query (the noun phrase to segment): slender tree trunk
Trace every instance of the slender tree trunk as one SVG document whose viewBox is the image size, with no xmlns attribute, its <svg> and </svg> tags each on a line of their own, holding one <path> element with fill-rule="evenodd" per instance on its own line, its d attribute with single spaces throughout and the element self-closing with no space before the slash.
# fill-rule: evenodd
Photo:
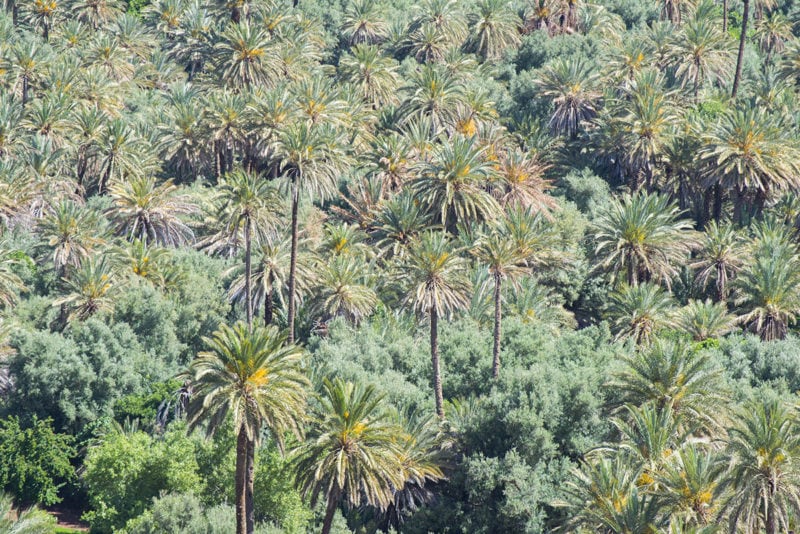
<svg viewBox="0 0 800 534">
<path fill-rule="evenodd" d="M 264 309 L 264 321 L 266 326 L 272 324 L 274 312 L 274 306 L 272 298 L 272 293 L 270 289 L 265 292 Z"/>
<path fill-rule="evenodd" d="M 714 195 L 713 216 L 714 220 L 718 223 L 720 222 L 722 214 L 722 200 L 723 202 L 722 188 L 721 184 L 718 183 L 713 186 L 714 188 Z"/>
<path fill-rule="evenodd" d="M 723 33 L 727 33 L 728 29 L 728 0 L 723 0 L 722 5 L 722 10 L 723 24 L 722 29 Z"/>
<path fill-rule="evenodd" d="M 247 483 L 246 478 L 248 451 L 248 440 L 244 428 L 240 428 L 237 438 L 236 460 L 235 477 L 235 490 L 236 494 L 235 498 L 236 518 L 237 525 L 236 534 L 247 534 L 247 522 L 246 489 Z"/>
<path fill-rule="evenodd" d="M 329 534 L 331 530 L 333 520 L 338 504 L 338 499 L 333 496 L 329 496 L 326 506 L 326 510 L 324 518 L 322 530 L 322 534 Z"/>
<path fill-rule="evenodd" d="M 297 248 L 298 238 L 298 211 L 299 197 L 298 192 L 297 175 L 293 175 L 292 188 L 291 242 L 288 306 L 288 340 L 290 344 L 294 343 L 295 303 L 296 277 Z"/>
<path fill-rule="evenodd" d="M 245 473 L 245 497 L 246 519 L 246 528 L 247 534 L 253 534 L 255 522 L 254 505 L 254 480 L 255 444 L 254 440 L 248 440 L 247 447 L 247 463 Z"/>
<path fill-rule="evenodd" d="M 501 322 L 502 318 L 501 286 L 502 280 L 500 274 L 495 274 L 494 308 L 494 334 L 493 357 L 493 365 L 492 372 L 495 379 L 499 377 L 500 365 Z"/>
<path fill-rule="evenodd" d="M 250 216 L 247 216 L 245 222 L 245 297 L 246 315 L 248 328 L 252 328 L 253 314 L 253 309 L 251 283 L 251 275 L 252 271 L 251 258 L 251 220 Z"/>
<path fill-rule="evenodd" d="M 25 107 L 28 99 L 29 84 L 27 75 L 22 76 L 22 107 Z"/>
<path fill-rule="evenodd" d="M 767 504 L 766 525 L 765 523 L 766 530 L 766 534 L 778 534 L 778 522 L 775 516 L 775 482 L 771 479 L 768 492 L 770 500 Z"/>
<path fill-rule="evenodd" d="M 749 17 L 749 12 L 750 0 L 743 0 L 743 13 L 739 46 L 737 61 L 731 96 L 731 98 L 735 98 L 737 94 L 741 76 L 746 38 L 748 17 Z"/>
<path fill-rule="evenodd" d="M 444 418 L 443 397 L 438 346 L 438 314 L 434 306 L 430 312 L 430 346 L 433 374 L 434 391 L 435 395 L 436 413 L 439 418 Z"/>
</svg>

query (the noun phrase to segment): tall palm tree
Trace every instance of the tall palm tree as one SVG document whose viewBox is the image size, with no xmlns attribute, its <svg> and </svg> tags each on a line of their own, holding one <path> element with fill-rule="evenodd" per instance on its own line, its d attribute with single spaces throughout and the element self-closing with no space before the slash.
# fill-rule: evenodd
<svg viewBox="0 0 800 534">
<path fill-rule="evenodd" d="M 355 0 L 347 5 L 342 21 L 341 34 L 351 46 L 363 44 L 376 44 L 388 37 L 389 29 L 387 24 L 383 17 L 381 5 L 374 0 Z"/>
<path fill-rule="evenodd" d="M 499 169 L 497 173 L 499 178 L 493 186 L 493 192 L 503 206 L 514 206 L 535 211 L 548 211 L 554 209 L 557 205 L 555 199 L 548 194 L 548 190 L 553 186 L 544 176 L 548 166 L 540 162 L 534 155 L 517 150 L 509 151 L 500 158 Z"/>
<path fill-rule="evenodd" d="M 554 134 L 575 138 L 581 129 L 582 124 L 596 118 L 602 94 L 598 88 L 599 77 L 593 65 L 583 60 L 557 58 L 542 68 L 536 81 L 536 86 L 543 97 L 551 100 L 553 109 L 549 124 L 550 129 Z"/>
<path fill-rule="evenodd" d="M 325 257 L 317 268 L 318 276 L 312 290 L 314 297 L 312 308 L 321 319 L 326 322 L 334 317 L 341 316 L 354 323 L 358 323 L 372 312 L 380 300 L 374 290 L 370 287 L 371 277 L 361 257 L 349 255 L 341 255 L 332 257 Z"/>
<path fill-rule="evenodd" d="M 616 339 L 633 339 L 637 345 L 646 345 L 654 340 L 658 331 L 670 326 L 674 303 L 672 297 L 659 286 L 648 282 L 633 286 L 625 285 L 611 295 L 607 315 L 611 322 L 613 331 Z"/>
<path fill-rule="evenodd" d="M 486 157 L 486 148 L 478 146 L 474 138 L 456 136 L 436 147 L 430 161 L 422 161 L 419 165 L 419 176 L 410 185 L 411 190 L 417 199 L 437 215 L 436 220 L 451 231 L 457 223 L 462 223 L 468 220 L 493 220 L 500 210 L 495 200 L 487 191 L 488 186 L 495 174 L 494 166 Z"/>
<path fill-rule="evenodd" d="M 520 40 L 519 30 L 522 22 L 506 0 L 480 0 L 476 6 L 477 11 L 472 13 L 468 17 L 470 28 L 470 35 L 466 43 L 467 48 L 473 51 L 485 60 L 494 60 L 499 59 L 503 51 L 519 44 Z"/>
<path fill-rule="evenodd" d="M 230 24 L 222 34 L 220 42 L 216 44 L 215 48 L 219 55 L 220 67 L 222 79 L 236 87 L 265 86 L 273 86 L 281 74 L 279 67 L 276 63 L 276 54 L 269 35 L 259 24 L 245 22 L 240 24 Z"/>
<path fill-rule="evenodd" d="M 457 120 L 457 106 L 465 99 L 465 87 L 459 78 L 443 68 L 432 65 L 426 65 L 410 74 L 410 83 L 406 88 L 410 93 L 402 108 L 405 113 L 406 124 L 414 119 L 425 118 L 430 120 L 430 134 L 432 138 L 448 125 L 454 124 Z"/>
<path fill-rule="evenodd" d="M 601 260 L 600 266 L 611 270 L 615 275 L 624 270 L 627 284 L 633 288 L 641 281 L 659 281 L 669 287 L 671 279 L 677 275 L 679 266 L 686 262 L 690 253 L 696 245 L 696 238 L 689 221 L 679 219 L 680 212 L 665 196 L 640 192 L 634 195 L 625 194 L 622 198 L 611 203 L 598 216 L 595 222 L 596 232 L 596 253 Z"/>
<path fill-rule="evenodd" d="M 337 132 L 324 126 L 311 126 L 305 122 L 288 126 L 279 136 L 276 147 L 276 153 L 281 162 L 281 168 L 290 181 L 290 193 L 292 210 L 291 221 L 291 255 L 289 275 L 288 317 L 289 341 L 294 342 L 295 305 L 298 228 L 298 211 L 301 194 L 323 200 L 332 196 L 335 191 L 338 168 L 344 164 L 345 155 L 339 144 Z"/>
<path fill-rule="evenodd" d="M 800 439 L 796 414 L 779 400 L 750 401 L 740 412 L 737 425 L 729 430 L 726 451 L 731 466 L 724 481 L 733 493 L 722 511 L 726 514 L 731 531 L 741 528 L 749 532 L 759 532 L 762 527 L 767 534 L 789 531 L 791 518 L 800 512 Z"/>
<path fill-rule="evenodd" d="M 286 336 L 275 327 L 249 327 L 241 322 L 233 326 L 221 325 L 211 338 L 203 338 L 208 350 L 198 354 L 186 373 L 186 377 L 192 381 L 193 392 L 188 408 L 189 431 L 205 424 L 207 434 L 212 435 L 221 428 L 230 414 L 237 438 L 235 486 L 236 496 L 237 534 L 252 534 L 254 527 L 253 490 L 254 478 L 254 453 L 265 429 L 269 429 L 273 438 L 282 446 L 284 434 L 290 432 L 300 437 L 306 408 L 306 389 L 310 384 L 302 369 L 303 350 L 292 344 L 287 344 Z"/>
<path fill-rule="evenodd" d="M 188 195 L 181 194 L 178 187 L 169 180 L 161 184 L 157 184 L 155 178 L 151 177 L 136 177 L 127 181 L 116 181 L 110 185 L 109 194 L 113 201 L 113 206 L 107 210 L 107 214 L 114 221 L 117 233 L 129 241 L 140 240 L 146 243 L 150 242 L 166 246 L 176 246 L 192 242 L 194 235 L 187 223 L 182 220 L 180 216 L 188 216 L 197 212 L 197 208 Z"/>
<path fill-rule="evenodd" d="M 240 170 L 227 174 L 219 187 L 217 199 L 219 214 L 218 219 L 224 226 L 224 234 L 238 236 L 241 231 L 244 239 L 245 257 L 245 307 L 248 327 L 252 325 L 253 313 L 252 284 L 252 246 L 254 234 L 261 235 L 277 227 L 280 210 L 280 197 L 275 187 L 261 176 Z"/>
<path fill-rule="evenodd" d="M 672 515 L 681 516 L 688 525 L 703 526 L 713 522 L 715 512 L 722 503 L 724 489 L 721 480 L 726 467 L 719 454 L 711 450 L 705 450 L 695 443 L 684 444 L 666 463 L 655 480 L 663 505 L 673 510 Z"/>
<path fill-rule="evenodd" d="M 338 378 L 333 381 L 324 378 L 322 396 L 306 442 L 300 449 L 297 459 L 297 483 L 303 493 L 310 497 L 313 506 L 321 494 L 327 505 L 321 533 L 329 534 L 336 509 L 342 501 L 352 507 L 366 505 L 385 510 L 392 501 L 394 489 L 403 487 L 405 480 L 402 460 L 404 431 L 381 403 L 383 396 L 377 393 L 373 385 L 362 387 Z"/>
<path fill-rule="evenodd" d="M 720 81 L 729 73 L 733 56 L 726 34 L 719 29 L 714 20 L 696 17 L 686 24 L 675 40 L 675 44 L 671 51 L 673 61 L 677 63 L 676 75 L 680 78 L 683 87 L 691 87 L 694 98 L 698 98 L 699 92 L 705 81 L 711 78 Z"/>
<path fill-rule="evenodd" d="M 446 235 L 441 232 L 427 231 L 412 243 L 402 264 L 401 279 L 406 289 L 405 303 L 418 313 L 429 318 L 430 326 L 430 347 L 436 408 L 436 413 L 440 418 L 444 417 L 444 406 L 438 344 L 438 320 L 456 311 L 468 307 L 471 288 L 467 273 L 466 260 L 454 250 Z"/>
<path fill-rule="evenodd" d="M 750 4 L 750 0 L 743 0 L 743 6 L 742 21 L 740 31 L 741 31 L 735 71 L 732 85 L 731 96 L 732 100 L 736 98 L 741 77 L 747 34 L 747 27 L 749 18 Z"/>
<path fill-rule="evenodd" d="M 339 74 L 342 80 L 355 85 L 366 102 L 376 109 L 383 105 L 396 103 L 397 99 L 397 89 L 399 82 L 397 74 L 397 63 L 392 58 L 384 56 L 377 45 L 355 45 L 348 54 L 343 55 L 339 62 Z"/>
<path fill-rule="evenodd" d="M 530 268 L 524 263 L 526 258 L 514 241 L 499 231 L 495 230 L 489 232 L 481 237 L 473 253 L 481 263 L 488 268 L 490 278 L 494 285 L 494 297 L 493 363 L 492 368 L 493 377 L 498 379 L 500 368 L 500 356 L 502 305 L 502 281 L 507 280 L 516 286 L 519 278 L 530 273 Z"/>
<path fill-rule="evenodd" d="M 776 10 L 770 13 L 765 17 L 756 21 L 755 36 L 758 40 L 761 49 L 766 55 L 766 63 L 771 63 L 774 52 L 781 54 L 784 50 L 786 42 L 793 38 L 792 25 L 791 21 L 782 13 Z"/>
</svg>

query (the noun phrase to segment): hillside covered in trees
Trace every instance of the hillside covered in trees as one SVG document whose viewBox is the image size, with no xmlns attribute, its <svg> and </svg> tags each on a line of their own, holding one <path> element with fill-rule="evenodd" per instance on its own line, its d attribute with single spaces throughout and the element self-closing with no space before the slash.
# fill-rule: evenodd
<svg viewBox="0 0 800 534">
<path fill-rule="evenodd" d="M 780 0 L 3 0 L 0 26 L 0 533 L 74 532 L 55 523 L 66 510 L 95 533 L 151 534 L 306 533 L 785 533 L 800 528 L 800 343 L 796 325 L 800 309 L 800 5 Z"/>
</svg>

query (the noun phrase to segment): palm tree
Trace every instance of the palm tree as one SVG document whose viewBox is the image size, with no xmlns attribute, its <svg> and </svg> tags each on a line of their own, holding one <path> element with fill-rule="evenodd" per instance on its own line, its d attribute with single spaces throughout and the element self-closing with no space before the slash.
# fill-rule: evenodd
<svg viewBox="0 0 800 534">
<path fill-rule="evenodd" d="M 727 399 L 724 387 L 722 371 L 706 353 L 694 350 L 685 343 L 665 340 L 657 340 L 645 350 L 639 350 L 623 359 L 625 368 L 616 373 L 610 385 L 621 391 L 620 403 L 639 405 L 652 402 L 657 408 L 667 408 L 673 412 L 675 419 L 684 421 L 689 429 L 695 430 L 697 426 L 707 429 L 719 429 Z"/>
<path fill-rule="evenodd" d="M 18 292 L 27 289 L 21 278 L 16 273 L 14 267 L 20 263 L 19 255 L 12 250 L 5 248 L 0 248 L 0 304 L 7 309 L 17 303 L 18 297 Z"/>
<path fill-rule="evenodd" d="M 625 285 L 611 295 L 607 315 L 611 322 L 616 339 L 633 339 L 637 345 L 646 345 L 653 341 L 658 331 L 671 325 L 671 317 L 674 303 L 670 294 L 665 292 L 660 286 L 647 282 L 634 286 Z"/>
<path fill-rule="evenodd" d="M 407 248 L 413 240 L 421 232 L 432 227 L 431 216 L 412 196 L 405 191 L 393 197 L 383 204 L 376 216 L 372 235 L 376 241 L 376 245 L 387 257 L 401 257 L 405 255 Z"/>
<path fill-rule="evenodd" d="M 778 244 L 774 246 L 765 246 L 757 247 L 753 254 L 751 263 L 735 281 L 737 291 L 736 304 L 741 307 L 744 313 L 738 319 L 747 325 L 765 341 L 784 339 L 787 334 L 789 325 L 794 324 L 800 312 L 800 258 L 796 248 L 791 244 Z"/>
<path fill-rule="evenodd" d="M 303 493 L 311 498 L 312 506 L 321 494 L 327 503 L 321 534 L 329 534 L 336 509 L 342 501 L 352 507 L 366 505 L 385 510 L 393 500 L 393 493 L 396 488 L 402 488 L 405 482 L 402 460 L 403 454 L 404 430 L 381 404 L 383 396 L 377 393 L 373 385 L 362 387 L 338 378 L 332 382 L 324 378 L 321 400 L 306 442 L 300 449 L 297 459 L 297 483 Z"/>
<path fill-rule="evenodd" d="M 674 320 L 677 330 L 690 336 L 695 341 L 703 341 L 709 339 L 722 337 L 736 328 L 736 318 L 728 313 L 727 307 L 724 302 L 711 303 L 712 301 L 689 300 L 688 304 L 677 311 Z"/>
<path fill-rule="evenodd" d="M 502 206 L 507 206 L 511 205 L 536 212 L 554 210 L 557 205 L 556 200 L 547 193 L 552 187 L 552 183 L 544 178 L 544 172 L 549 168 L 530 153 L 526 153 L 519 150 L 509 151 L 500 158 L 498 174 L 499 180 L 494 184 L 493 192 Z"/>
<path fill-rule="evenodd" d="M 350 54 L 346 54 L 341 57 L 339 63 L 339 74 L 342 80 L 352 84 L 358 88 L 361 96 L 376 110 L 381 106 L 395 103 L 397 99 L 397 88 L 399 81 L 397 74 L 397 63 L 392 58 L 384 56 L 378 46 L 361 44 L 352 48 Z"/>
<path fill-rule="evenodd" d="M 117 234 L 130 241 L 140 240 L 146 243 L 154 243 L 166 246 L 176 246 L 192 242 L 194 235 L 190 227 L 180 217 L 195 214 L 198 210 L 188 195 L 181 194 L 178 188 L 170 180 L 158 185 L 154 177 L 134 177 L 129 181 L 113 182 L 109 189 L 109 194 L 113 201 L 113 206 L 106 212 L 115 223 Z"/>
<path fill-rule="evenodd" d="M 702 450 L 695 442 L 684 445 L 666 461 L 655 480 L 663 505 L 671 509 L 673 515 L 680 515 L 687 524 L 699 526 L 706 525 L 713 522 L 715 510 L 719 509 L 723 496 L 723 485 L 720 483 L 726 467 L 719 455 L 711 450 Z"/>
<path fill-rule="evenodd" d="M 411 93 L 402 108 L 405 114 L 405 122 L 408 123 L 414 119 L 425 118 L 430 120 L 429 136 L 434 137 L 447 125 L 454 125 L 457 120 L 457 107 L 464 99 L 465 90 L 461 81 L 447 70 L 431 65 L 426 65 L 410 74 L 410 84 L 406 89 Z"/>
<path fill-rule="evenodd" d="M 765 62 L 769 64 L 774 53 L 783 53 L 786 42 L 793 38 L 792 28 L 792 24 L 787 17 L 777 10 L 770 13 L 765 17 L 756 21 L 755 28 L 755 37 L 758 39 L 761 50 L 766 54 Z"/>
<path fill-rule="evenodd" d="M 493 359 L 492 372 L 494 378 L 498 378 L 500 369 L 500 355 L 502 304 L 502 281 L 509 280 L 515 287 L 519 278 L 530 273 L 530 268 L 523 263 L 527 259 L 517 246 L 515 242 L 499 231 L 495 230 L 480 237 L 478 244 L 473 253 L 483 265 L 487 267 L 494 286 L 494 321 L 493 344 Z"/>
<path fill-rule="evenodd" d="M 381 6 L 374 0 L 355 0 L 347 5 L 342 22 L 341 34 L 351 46 L 363 44 L 376 44 L 388 37 L 389 29 L 383 18 Z"/>
<path fill-rule="evenodd" d="M 311 309 L 326 322 L 337 316 L 345 317 L 348 321 L 357 324 L 374 310 L 379 301 L 375 292 L 370 286 L 370 274 L 365 267 L 362 259 L 356 256 L 348 255 L 328 257 L 321 261 L 316 270 L 318 274 L 317 281 L 312 290 L 314 298 Z"/>
<path fill-rule="evenodd" d="M 737 425 L 728 431 L 727 452 L 730 468 L 724 481 L 733 493 L 721 512 L 727 514 L 730 531 L 742 528 L 749 532 L 759 532 L 763 527 L 767 534 L 789 531 L 791 518 L 800 511 L 800 441 L 795 413 L 778 400 L 751 401 L 740 412 Z"/>
<path fill-rule="evenodd" d="M 406 288 L 405 304 L 421 315 L 428 316 L 430 323 L 430 342 L 434 389 L 437 415 L 444 418 L 444 403 L 439 359 L 438 340 L 438 322 L 441 317 L 445 317 L 454 312 L 468 307 L 471 289 L 469 281 L 466 275 L 467 269 L 466 261 L 453 248 L 446 235 L 441 232 L 426 231 L 410 245 L 402 266 L 401 279 Z"/>
<path fill-rule="evenodd" d="M 419 162 L 419 177 L 410 183 L 410 188 L 415 197 L 437 215 L 436 220 L 451 231 L 457 223 L 473 220 L 493 220 L 499 210 L 496 200 L 486 191 L 489 183 L 495 174 L 494 165 L 485 158 L 486 148 L 478 146 L 474 138 L 455 136 L 435 148 L 431 160 Z"/>
<path fill-rule="evenodd" d="M 796 142 L 789 134 L 789 129 L 779 118 L 767 113 L 759 107 L 748 106 L 743 109 L 738 108 L 724 114 L 718 122 L 711 127 L 698 156 L 708 164 L 707 185 L 718 185 L 735 195 L 734 218 L 738 223 L 743 220 L 745 203 L 748 199 L 758 213 L 772 193 L 800 187 L 800 168 L 798 164 L 798 147 Z"/>
<path fill-rule="evenodd" d="M 230 236 L 238 236 L 243 232 L 245 255 L 245 307 L 248 327 L 252 325 L 253 311 L 252 286 L 252 251 L 253 234 L 261 235 L 277 227 L 280 210 L 280 197 L 275 187 L 261 176 L 236 169 L 233 173 L 227 174 L 218 189 L 218 219 L 224 226 L 223 232 Z"/>
<path fill-rule="evenodd" d="M 641 281 L 663 282 L 668 288 L 672 278 L 677 275 L 679 266 L 685 263 L 689 254 L 696 245 L 696 238 L 689 221 L 677 219 L 681 212 L 665 196 L 640 192 L 634 195 L 625 194 L 622 198 L 611 203 L 597 217 L 595 222 L 597 246 L 595 252 L 601 260 L 600 266 L 610 270 L 616 275 L 625 269 L 627 285 L 634 287 Z"/>
<path fill-rule="evenodd" d="M 506 0 L 480 0 L 476 6 L 477 12 L 469 14 L 470 35 L 466 44 L 467 48 L 473 51 L 485 60 L 498 60 L 505 49 L 518 45 L 520 41 L 519 30 L 521 26 L 521 20 L 511 8 Z"/>
<path fill-rule="evenodd" d="M 56 207 L 54 211 L 38 221 L 37 225 L 40 238 L 45 245 L 48 251 L 52 251 L 52 260 L 58 277 L 63 277 L 68 267 L 76 268 L 88 257 L 94 253 L 96 248 L 104 243 L 102 226 L 96 212 L 83 208 L 73 202 L 62 200 Z"/>
<path fill-rule="evenodd" d="M 95 30 L 109 23 L 122 13 L 122 5 L 116 0 L 75 0 L 70 7 L 77 20 L 88 24 Z"/>
<path fill-rule="evenodd" d="M 222 79 L 236 87 L 265 86 L 273 86 L 279 78 L 281 73 L 275 60 L 276 54 L 269 35 L 260 25 L 245 22 L 240 24 L 230 24 L 221 36 L 221 41 L 214 46 L 219 55 L 220 67 Z"/>
<path fill-rule="evenodd" d="M 695 17 L 686 25 L 675 41 L 675 45 L 672 49 L 673 60 L 677 63 L 676 75 L 680 78 L 683 87 L 690 86 L 696 100 L 700 89 L 708 78 L 713 78 L 720 82 L 729 73 L 732 59 L 732 52 L 725 33 L 720 31 L 715 21 L 705 18 L 699 18 Z"/>
<path fill-rule="evenodd" d="M 549 127 L 554 134 L 572 138 L 576 137 L 583 123 L 590 121 L 596 116 L 602 94 L 597 87 L 599 79 L 593 65 L 586 61 L 572 59 L 568 60 L 557 58 L 542 68 L 536 81 L 536 85 L 542 97 L 552 99 L 553 110 L 549 123 Z"/>
<path fill-rule="evenodd" d="M 690 264 L 690 268 L 696 270 L 696 280 L 705 291 L 710 281 L 714 281 L 716 296 L 717 301 L 726 301 L 729 292 L 728 281 L 734 279 L 748 259 L 743 238 L 731 224 L 722 224 L 712 221 L 707 226 L 701 237 L 699 253 L 694 263 Z"/>
<path fill-rule="evenodd" d="M 335 190 L 338 169 L 344 164 L 344 155 L 338 143 L 336 132 L 323 126 L 310 126 L 305 122 L 290 126 L 282 131 L 277 142 L 276 153 L 280 159 L 282 169 L 289 178 L 292 210 L 291 227 L 292 243 L 289 275 L 288 320 L 289 339 L 292 343 L 294 339 L 295 306 L 298 228 L 298 210 L 301 193 L 324 200 L 332 196 Z"/>
<path fill-rule="evenodd" d="M 54 301 L 53 306 L 64 306 L 64 310 L 69 309 L 67 320 L 84 320 L 99 312 L 112 312 L 114 307 L 114 299 L 118 286 L 112 264 L 105 256 L 88 256 L 69 277 L 63 279 L 66 295 Z"/>
<path fill-rule="evenodd" d="M 110 248 L 109 255 L 113 258 L 118 274 L 127 274 L 147 280 L 160 285 L 165 281 L 160 271 L 167 267 L 171 256 L 167 249 L 156 246 L 150 246 L 145 242 L 137 239 L 123 246 Z"/>
<path fill-rule="evenodd" d="M 236 494 L 237 534 L 252 534 L 254 526 L 253 491 L 254 475 L 254 453 L 264 430 L 269 429 L 273 438 L 282 446 L 284 436 L 288 431 L 300 437 L 306 408 L 306 389 L 310 384 L 302 369 L 303 350 L 292 344 L 286 344 L 286 336 L 275 327 L 251 327 L 240 322 L 231 327 L 223 324 L 210 338 L 203 338 L 208 350 L 198 354 L 186 373 L 192 384 L 193 391 L 187 414 L 190 431 L 205 423 L 207 435 L 213 434 L 223 427 L 229 413 L 237 436 L 236 463 Z"/>
</svg>

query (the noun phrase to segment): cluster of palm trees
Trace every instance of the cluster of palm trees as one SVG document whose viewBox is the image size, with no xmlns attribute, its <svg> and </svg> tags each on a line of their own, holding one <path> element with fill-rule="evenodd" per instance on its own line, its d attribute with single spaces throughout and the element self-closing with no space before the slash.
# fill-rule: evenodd
<svg viewBox="0 0 800 534">
<path fill-rule="evenodd" d="M 559 503 L 571 511 L 570 527 L 610 532 L 712 532 L 722 525 L 724 530 L 768 533 L 789 532 L 800 507 L 798 459 L 800 447 L 796 409 L 775 398 L 753 400 L 733 412 L 726 408 L 729 399 L 720 378 L 721 372 L 702 351 L 698 352 L 685 344 L 659 341 L 650 348 L 629 358 L 612 383 L 624 393 L 613 421 L 619 440 L 597 448 L 587 454 L 568 491 L 569 498 Z"/>
<path fill-rule="evenodd" d="M 606 313 L 619 338 L 631 338 L 638 344 L 648 344 L 662 331 L 675 330 L 697 341 L 723 336 L 741 325 L 756 333 L 764 340 L 784 339 L 800 313 L 800 293 L 798 289 L 800 258 L 790 200 L 778 214 L 757 221 L 748 229 L 738 229 L 731 224 L 710 222 L 704 233 L 696 232 L 687 221 L 679 219 L 677 206 L 671 205 L 665 196 L 641 192 L 634 195 L 623 195 L 596 216 L 594 237 L 599 268 L 607 271 L 615 288 Z M 683 284 L 688 293 L 702 296 L 679 308 L 670 290 L 675 281 Z"/>
</svg>

